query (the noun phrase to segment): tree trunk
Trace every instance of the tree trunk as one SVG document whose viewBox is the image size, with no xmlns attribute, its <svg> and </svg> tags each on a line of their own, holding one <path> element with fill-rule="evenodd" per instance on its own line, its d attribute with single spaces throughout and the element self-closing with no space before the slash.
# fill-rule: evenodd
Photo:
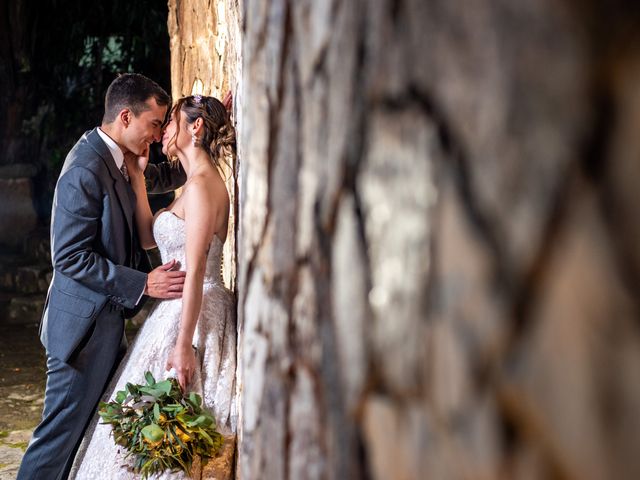
<svg viewBox="0 0 640 480">
<path fill-rule="evenodd" d="M 194 7 L 177 30 L 194 48 L 172 47 L 175 90 L 189 94 L 195 78 L 179 72 L 198 71 L 207 93 L 219 79 L 213 72 L 226 69 L 236 89 L 236 118 L 239 131 L 238 194 L 239 433 L 238 478 L 520 479 L 537 478 L 579 479 L 640 478 L 640 461 L 635 440 L 640 429 L 640 329 L 637 294 L 640 284 L 639 154 L 640 66 L 639 9 L 618 1 L 601 8 L 597 2 L 420 0 L 274 0 L 270 2 L 247 0 L 241 4 L 219 1 L 231 13 L 226 28 L 241 34 L 227 37 L 243 55 L 220 59 L 213 27 L 220 18 Z M 208 30 L 194 31 L 189 22 L 207 22 Z"/>
<path fill-rule="evenodd" d="M 235 0 L 218 0 L 211 2 L 204 0 L 183 1 L 179 0 L 169 0 L 168 28 L 170 37 L 172 97 L 174 101 L 184 96 L 195 94 L 210 95 L 222 99 L 229 90 L 233 90 L 235 94 L 234 103 L 238 101 L 237 85 L 240 80 L 240 72 L 239 53 L 241 46 L 239 11 Z M 236 159 L 231 166 L 222 165 L 231 203 L 227 240 L 224 245 L 222 271 L 226 286 L 232 290 L 236 290 L 236 240 L 238 203 L 236 175 L 239 168 Z M 229 480 L 235 477 L 236 439 L 235 432 L 225 432 L 225 440 L 222 451 L 203 470 L 202 479 Z M 225 365 L 208 365 L 206 369 L 225 368 Z M 232 408 L 232 416 L 237 416 L 237 406 Z M 236 426 L 237 418 L 232 418 L 232 428 Z M 234 338 L 237 332 L 226 332 Z M 237 392 L 241 388 L 238 383 Z"/>
<path fill-rule="evenodd" d="M 214 96 L 222 100 L 227 92 L 232 90 L 236 91 L 240 76 L 239 50 L 241 46 L 239 12 L 236 0 L 217 0 L 213 2 L 205 0 L 169 0 L 169 10 L 168 27 L 170 39 L 172 96 L 174 100 L 197 93 Z M 237 189 L 235 175 L 236 165 L 232 165 L 224 170 L 232 207 L 229 222 L 229 234 L 224 248 L 223 271 L 225 282 L 230 289 L 235 290 L 236 272 L 236 236 Z"/>
<path fill-rule="evenodd" d="M 243 396 L 239 470 L 241 478 L 319 478 L 637 478 L 640 462 L 632 447 L 640 424 L 640 392 L 633 378 L 640 365 L 640 343 L 637 296 L 640 267 L 637 206 L 639 101 L 637 91 L 640 54 L 635 39 L 596 30 L 601 23 L 631 35 L 638 11 L 620 15 L 548 0 L 513 1 L 319 1 L 245 2 L 243 78 L 239 283 Z"/>
</svg>

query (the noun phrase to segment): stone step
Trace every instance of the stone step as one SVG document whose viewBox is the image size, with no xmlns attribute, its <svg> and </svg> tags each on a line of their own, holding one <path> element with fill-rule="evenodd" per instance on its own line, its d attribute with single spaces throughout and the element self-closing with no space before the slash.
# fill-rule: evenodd
<svg viewBox="0 0 640 480">
<path fill-rule="evenodd" d="M 51 264 L 50 241 L 50 232 L 49 227 L 39 227 L 32 231 L 25 239 L 23 243 L 22 250 L 25 256 L 32 259 L 36 262 L 40 263 Z"/>
<path fill-rule="evenodd" d="M 0 291 L 24 295 L 40 293 L 46 293 L 52 277 L 52 269 L 51 265 L 46 263 L 30 264 L 24 264 L 23 260 L 19 257 L 13 257 L 9 258 L 0 258 Z"/>
<path fill-rule="evenodd" d="M 37 263 L 50 264 L 51 262 L 49 227 L 38 227 L 27 234 L 23 235 L 21 239 L 15 241 L 13 245 L 0 244 L 0 260 L 14 259 L 23 263 Z"/>
<path fill-rule="evenodd" d="M 19 295 L 8 293 L 0 293 L 0 323 L 6 324 L 38 324 L 40 320 L 46 299 L 46 295 L 43 293 L 28 295 Z"/>
<path fill-rule="evenodd" d="M 33 184 L 31 178 L 18 176 L 27 173 L 13 167 L 10 172 L 5 168 L 0 169 L 0 224 L 4 228 L 0 228 L 0 245 L 13 248 L 19 248 L 28 234 L 36 228 L 38 220 L 33 201 Z"/>
</svg>

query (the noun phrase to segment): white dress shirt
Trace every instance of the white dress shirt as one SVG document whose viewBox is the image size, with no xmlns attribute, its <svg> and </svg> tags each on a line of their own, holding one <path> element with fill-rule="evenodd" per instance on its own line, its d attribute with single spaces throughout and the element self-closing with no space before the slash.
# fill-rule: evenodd
<svg viewBox="0 0 640 480">
<path fill-rule="evenodd" d="M 115 161 L 117 167 L 120 171 L 124 161 L 124 155 L 122 151 L 115 141 L 105 133 L 98 126 L 97 131 L 99 135 L 105 143 L 109 150 L 112 156 Z M 144 288 L 136 302 L 136 306 L 140 301 L 144 293 Z M 133 255 L 133 252 L 130 253 Z"/>
<path fill-rule="evenodd" d="M 115 141 L 105 133 L 98 127 L 97 131 L 100 136 L 103 140 L 107 146 L 115 161 L 117 168 L 120 170 L 124 162 L 124 155 L 122 151 Z"/>
</svg>

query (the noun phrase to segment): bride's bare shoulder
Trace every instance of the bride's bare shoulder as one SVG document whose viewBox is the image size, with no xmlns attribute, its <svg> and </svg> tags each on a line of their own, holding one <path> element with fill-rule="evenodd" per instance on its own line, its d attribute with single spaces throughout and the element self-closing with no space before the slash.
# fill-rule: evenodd
<svg viewBox="0 0 640 480">
<path fill-rule="evenodd" d="M 182 195 L 189 203 L 194 203 L 198 204 L 200 208 L 205 208 L 209 207 L 213 208 L 221 203 L 225 204 L 228 203 L 228 195 L 224 182 L 220 183 L 215 177 L 205 173 L 193 176 L 185 186 Z"/>
</svg>

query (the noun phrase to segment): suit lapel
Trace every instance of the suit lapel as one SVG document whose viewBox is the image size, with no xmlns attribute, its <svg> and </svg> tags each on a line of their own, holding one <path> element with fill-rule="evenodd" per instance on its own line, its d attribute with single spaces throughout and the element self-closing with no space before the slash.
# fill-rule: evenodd
<svg viewBox="0 0 640 480">
<path fill-rule="evenodd" d="M 107 167 L 113 180 L 118 199 L 121 206 L 131 235 L 133 234 L 133 206 L 131 200 L 133 196 L 129 191 L 131 187 L 125 180 L 122 174 L 117 167 L 115 161 L 108 148 L 97 132 L 97 128 L 88 133 L 87 137 L 87 141 L 103 160 Z"/>
</svg>

